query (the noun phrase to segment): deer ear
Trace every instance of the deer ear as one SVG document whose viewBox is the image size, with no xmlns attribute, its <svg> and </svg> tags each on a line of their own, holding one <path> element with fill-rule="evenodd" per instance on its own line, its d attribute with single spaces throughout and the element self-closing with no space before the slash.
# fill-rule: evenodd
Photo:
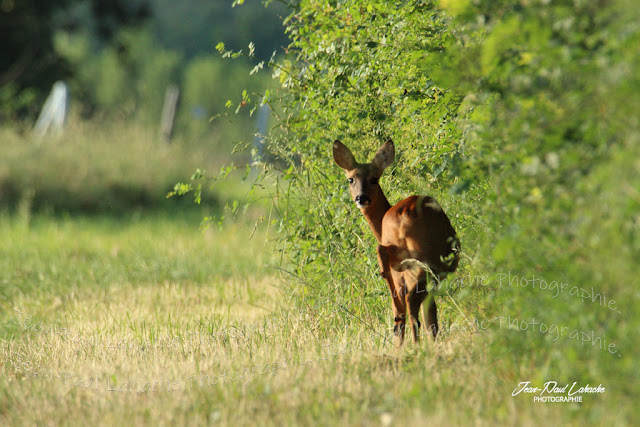
<svg viewBox="0 0 640 427">
<path fill-rule="evenodd" d="M 338 166 L 345 170 L 351 170 L 355 168 L 356 164 L 355 158 L 351 152 L 343 143 L 336 139 L 333 145 L 333 156 L 335 161 Z"/>
<path fill-rule="evenodd" d="M 395 147 L 393 141 L 390 139 L 385 142 L 385 143 L 376 153 L 374 158 L 372 162 L 373 165 L 381 170 L 383 170 L 392 164 L 395 158 Z"/>
</svg>

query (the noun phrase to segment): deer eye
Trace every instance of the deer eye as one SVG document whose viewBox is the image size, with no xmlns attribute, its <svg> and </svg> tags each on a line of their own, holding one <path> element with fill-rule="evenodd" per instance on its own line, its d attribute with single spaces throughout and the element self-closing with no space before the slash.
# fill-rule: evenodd
<svg viewBox="0 0 640 427">
<path fill-rule="evenodd" d="M 376 185 L 378 182 L 378 178 L 374 178 L 376 177 L 372 178 L 369 181 L 371 185 Z"/>
<path fill-rule="evenodd" d="M 354 178 L 348 178 L 348 182 L 349 184 L 353 184 L 354 182 Z"/>
</svg>

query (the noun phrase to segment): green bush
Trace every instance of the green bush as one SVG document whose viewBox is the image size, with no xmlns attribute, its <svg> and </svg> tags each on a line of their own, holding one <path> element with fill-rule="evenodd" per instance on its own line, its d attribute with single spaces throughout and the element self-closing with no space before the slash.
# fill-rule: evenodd
<svg viewBox="0 0 640 427">
<path fill-rule="evenodd" d="M 343 4 L 319 9 L 312 3 L 303 2 L 290 18 L 288 31 L 292 39 L 289 58 L 274 64 L 274 75 L 284 87 L 273 102 L 282 126 L 271 135 L 269 150 L 290 161 L 276 178 L 285 188 L 276 201 L 282 217 L 282 249 L 288 254 L 289 268 L 305 285 L 295 291 L 304 304 L 320 306 L 329 302 L 338 302 L 358 314 L 373 312 L 380 320 L 389 313 L 388 292 L 379 280 L 373 235 L 350 200 L 343 172 L 332 162 L 331 149 L 334 139 L 341 139 L 351 148 L 360 162 L 368 160 L 386 139 L 391 138 L 396 142 L 397 161 L 383 177 L 382 184 L 392 204 L 415 193 L 435 196 L 445 208 L 468 251 L 472 251 L 484 237 L 477 232 L 484 222 L 480 217 L 478 199 L 488 185 L 484 180 L 464 184 L 458 175 L 469 147 L 473 127 L 465 122 L 470 114 L 458 112 L 464 96 L 452 89 L 444 87 L 433 76 L 443 60 L 445 48 L 456 41 L 445 15 L 427 2 L 392 4 L 381 2 Z M 476 267 L 467 264 L 464 270 L 467 274 Z"/>
<path fill-rule="evenodd" d="M 295 302 L 304 308 L 342 307 L 351 317 L 323 322 L 325 328 L 359 328 L 350 319 L 371 323 L 389 318 L 389 295 L 377 274 L 374 237 L 348 197 L 345 179 L 331 158 L 331 144 L 336 137 L 352 148 L 358 161 L 367 161 L 386 138 L 394 139 L 399 158 L 382 179 L 382 185 L 392 203 L 414 193 L 434 195 L 444 206 L 461 238 L 464 254 L 456 279 L 441 297 L 443 324 L 486 318 L 492 326 L 479 332 L 490 344 L 487 363 L 494 368 L 494 377 L 500 387 L 513 387 L 521 375 L 539 383 L 558 377 L 589 384 L 607 383 L 611 394 L 603 401 L 616 406 L 615 419 L 622 424 L 638 416 L 630 397 L 638 393 L 638 374 L 630 362 L 639 338 L 630 325 L 638 322 L 635 288 L 639 239 L 638 158 L 640 86 L 637 73 L 640 32 L 638 9 L 628 0 L 605 2 L 574 2 L 446 1 L 438 8 L 434 2 L 297 2 L 286 22 L 291 40 L 288 57 L 270 64 L 283 89 L 268 97 L 279 123 L 269 137 L 269 150 L 283 161 L 266 168 L 264 178 L 276 181 L 274 203 L 282 228 L 281 243 L 286 269 L 297 281 L 291 286 Z M 594 422 L 605 421 L 604 405 L 592 400 L 582 407 L 600 409 L 571 415 Z M 546 331 L 534 330 L 534 322 L 545 322 Z"/>
</svg>

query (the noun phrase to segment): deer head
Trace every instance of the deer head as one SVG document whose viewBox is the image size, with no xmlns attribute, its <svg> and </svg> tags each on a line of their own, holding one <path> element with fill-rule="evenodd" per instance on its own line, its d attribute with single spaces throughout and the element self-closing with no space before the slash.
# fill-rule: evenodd
<svg viewBox="0 0 640 427">
<path fill-rule="evenodd" d="M 395 155 L 395 149 L 393 141 L 389 140 L 377 151 L 371 163 L 358 164 L 351 151 L 340 141 L 336 140 L 333 146 L 333 156 L 336 164 L 344 170 L 348 180 L 350 193 L 357 207 L 361 209 L 365 209 L 376 204 L 384 199 L 384 203 L 387 203 L 379 184 L 379 180 L 384 170 L 394 161 Z"/>
</svg>

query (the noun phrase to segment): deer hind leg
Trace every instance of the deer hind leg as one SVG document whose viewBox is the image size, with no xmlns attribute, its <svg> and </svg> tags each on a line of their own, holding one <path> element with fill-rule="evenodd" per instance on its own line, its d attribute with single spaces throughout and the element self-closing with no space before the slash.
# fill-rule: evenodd
<svg viewBox="0 0 640 427">
<path fill-rule="evenodd" d="M 406 303 L 411 317 L 410 319 L 415 343 L 418 342 L 421 334 L 420 327 L 423 326 L 426 328 L 423 333 L 431 336 L 435 340 L 439 331 L 437 313 L 437 308 L 434 294 L 428 292 L 428 280 L 437 280 L 433 275 L 429 274 L 423 270 L 418 273 L 410 271 L 405 272 L 407 279 L 411 284 L 407 286 Z M 425 325 L 421 325 L 418 319 L 422 307 L 422 321 Z"/>
<path fill-rule="evenodd" d="M 430 296 L 428 301 L 427 318 L 427 330 L 431 333 L 434 340 L 435 340 L 439 331 L 438 323 L 437 308 L 434 296 Z"/>
<path fill-rule="evenodd" d="M 407 283 L 407 292 L 405 296 L 406 304 L 409 311 L 414 342 L 419 342 L 421 324 L 419 320 L 420 308 L 427 295 L 426 281 L 424 277 L 425 275 L 424 271 L 416 272 L 408 270 L 403 273 L 404 278 Z"/>
<path fill-rule="evenodd" d="M 389 253 L 391 248 L 379 245 L 377 249 L 378 255 L 378 260 L 380 268 L 380 274 L 386 282 L 392 295 L 392 305 L 394 316 L 394 329 L 395 343 L 397 347 L 403 346 L 406 318 L 406 305 L 405 301 L 406 287 L 403 277 L 396 271 L 392 271 L 391 266 L 391 259 L 393 254 Z"/>
<path fill-rule="evenodd" d="M 429 294 L 425 292 L 426 300 L 425 304 L 427 313 L 426 318 L 426 332 L 431 334 L 434 340 L 435 340 L 439 331 L 438 323 L 437 308 L 434 293 Z M 425 274 L 425 291 L 429 288 L 426 283 L 427 279 L 433 281 L 434 285 L 437 285 L 438 279 L 432 274 Z"/>
</svg>

